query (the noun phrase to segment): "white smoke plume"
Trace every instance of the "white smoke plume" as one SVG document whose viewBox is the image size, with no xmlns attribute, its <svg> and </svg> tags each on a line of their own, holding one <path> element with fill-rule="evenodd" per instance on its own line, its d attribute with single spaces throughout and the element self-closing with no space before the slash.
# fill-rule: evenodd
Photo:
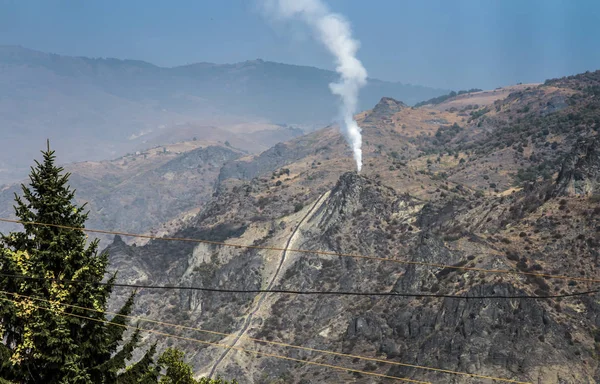
<svg viewBox="0 0 600 384">
<path fill-rule="evenodd" d="M 303 21 L 313 30 L 317 37 L 336 58 L 336 70 L 341 76 L 339 83 L 330 83 L 330 88 L 333 94 L 340 96 L 342 102 L 341 109 L 341 120 L 342 132 L 352 148 L 358 171 L 362 169 L 362 152 L 361 147 L 362 143 L 361 130 L 353 116 L 356 111 L 359 89 L 367 83 L 367 73 L 361 62 L 356 57 L 356 53 L 359 47 L 359 42 L 353 39 L 349 23 L 343 16 L 330 12 L 326 5 L 319 0 L 264 0 L 265 8 L 277 16 L 291 19 L 295 18 Z"/>
</svg>

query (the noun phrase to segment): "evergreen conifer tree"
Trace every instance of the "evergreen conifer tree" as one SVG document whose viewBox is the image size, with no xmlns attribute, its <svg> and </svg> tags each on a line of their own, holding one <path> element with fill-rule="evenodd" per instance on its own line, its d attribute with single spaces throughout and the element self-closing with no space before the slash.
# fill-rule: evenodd
<svg viewBox="0 0 600 384">
<path fill-rule="evenodd" d="M 43 152 L 43 160 L 30 170 L 30 187 L 22 185 L 23 197 L 15 196 L 17 217 L 24 222 L 52 224 L 56 226 L 24 225 L 24 231 L 0 236 L 0 290 L 30 297 L 26 299 L 4 295 L 0 296 L 15 300 L 18 304 L 3 302 L 0 307 L 0 378 L 21 383 L 89 383 L 114 382 L 120 369 L 124 368 L 139 340 L 137 331 L 117 354 L 117 349 L 123 338 L 125 318 L 116 316 L 107 325 L 105 313 L 112 286 L 93 284 L 103 281 L 108 263 L 108 254 L 98 254 L 98 240 L 88 243 L 84 232 L 55 226 L 84 227 L 88 214 L 74 200 L 74 192 L 67 184 L 70 175 L 55 165 L 55 154 L 49 147 Z M 132 312 L 133 294 L 118 313 L 126 316 Z M 85 284 L 66 284 L 48 279 L 77 280 L 89 282 Z M 65 304 L 95 309 L 96 311 L 73 308 Z M 64 314 L 88 317 L 100 321 L 68 316 Z M 33 279 L 14 278 L 6 275 L 26 276 Z M 114 275 L 108 282 L 114 281 Z"/>
<path fill-rule="evenodd" d="M 116 316 L 108 320 L 105 313 L 115 277 L 111 277 L 106 284 L 100 284 L 107 273 L 108 257 L 106 253 L 98 253 L 98 239 L 88 243 L 84 232 L 66 227 L 84 228 L 88 213 L 84 211 L 85 205 L 79 206 L 74 202 L 75 192 L 68 185 L 69 174 L 55 164 L 55 156 L 48 143 L 47 151 L 42 151 L 43 160 L 30 170 L 30 186 L 22 185 L 23 197 L 15 196 L 15 212 L 20 221 L 25 222 L 23 232 L 13 232 L 7 235 L 0 234 L 0 384 L 27 383 L 79 383 L 153 384 L 164 383 L 197 384 L 228 384 L 219 378 L 195 380 L 190 366 L 183 362 L 183 352 L 170 348 L 155 362 L 156 345 L 150 346 L 140 360 L 127 366 L 140 342 L 140 330 L 134 331 L 126 342 L 122 344 L 127 323 L 134 304 L 134 293 L 129 297 Z M 85 283 L 68 283 L 60 281 L 77 280 Z"/>
</svg>

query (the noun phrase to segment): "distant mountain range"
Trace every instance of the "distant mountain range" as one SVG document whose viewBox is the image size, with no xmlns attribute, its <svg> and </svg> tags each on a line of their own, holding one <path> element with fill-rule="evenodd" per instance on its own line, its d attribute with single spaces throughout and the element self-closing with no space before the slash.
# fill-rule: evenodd
<svg viewBox="0 0 600 384">
<path fill-rule="evenodd" d="M 316 128 L 332 121 L 337 114 L 337 99 L 329 91 L 328 84 L 338 78 L 335 72 L 315 68 L 256 60 L 233 64 L 200 63 L 171 68 L 163 68 L 143 61 L 63 56 L 36 51 L 16 46 L 0 46 L 0 133 L 4 148 L 0 155 L 0 182 L 19 177 L 48 137 L 53 138 L 55 148 L 68 155 L 61 160 L 72 161 L 109 158 L 139 147 L 149 134 L 167 130 L 174 125 L 192 122 L 216 126 L 253 122 L 274 123 Z M 410 104 L 444 94 L 448 91 L 371 79 L 361 94 L 359 106 L 363 110 L 372 107 L 382 96 L 390 96 Z"/>
</svg>

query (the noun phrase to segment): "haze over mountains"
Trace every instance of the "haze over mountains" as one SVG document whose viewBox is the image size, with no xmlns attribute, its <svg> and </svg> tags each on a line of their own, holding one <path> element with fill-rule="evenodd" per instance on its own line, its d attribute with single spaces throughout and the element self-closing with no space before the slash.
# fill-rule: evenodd
<svg viewBox="0 0 600 384">
<path fill-rule="evenodd" d="M 0 114 L 2 118 L 0 129 L 4 149 L 0 155 L 0 183 L 20 179 L 47 136 L 53 139 L 64 161 L 92 160 L 110 158 L 157 143 L 156 136 L 177 136 L 181 139 L 189 139 L 217 129 L 224 143 L 232 131 L 238 138 L 238 148 L 253 152 L 266 149 L 277 142 L 298 135 L 301 131 L 289 127 L 311 130 L 329 124 L 337 115 L 337 99 L 329 92 L 328 84 L 338 78 L 336 73 L 321 69 L 256 60 L 233 64 L 200 63 L 165 69 L 143 61 L 60 56 L 15 46 L 0 46 Z M 447 93 L 443 90 L 370 79 L 368 85 L 360 92 L 359 109 L 369 109 L 384 94 L 411 104 Z M 253 132 L 260 132 L 253 140 Z"/>
</svg>

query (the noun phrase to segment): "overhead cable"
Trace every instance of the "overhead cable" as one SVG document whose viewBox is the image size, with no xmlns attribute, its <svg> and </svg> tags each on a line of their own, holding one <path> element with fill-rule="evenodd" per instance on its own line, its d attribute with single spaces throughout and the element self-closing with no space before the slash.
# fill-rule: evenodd
<svg viewBox="0 0 600 384">
<path fill-rule="evenodd" d="M 408 265 L 414 265 L 445 269 L 450 269 L 498 274 L 506 274 L 543 277 L 546 278 L 579 281 L 583 282 L 600 283 L 600 279 L 581 277 L 550 274 L 513 270 L 499 269 L 489 269 L 456 265 L 451 265 L 396 259 L 367 255 L 343 253 L 328 251 L 311 250 L 301 249 L 289 249 L 278 247 L 273 247 L 254 245 L 248 245 L 231 243 L 200 239 L 175 237 L 161 237 L 152 235 L 138 234 L 124 232 L 93 229 L 55 224 L 32 222 L 3 218 L 0 218 L 0 222 L 14 223 L 25 225 L 45 226 L 92 233 L 106 234 L 149 239 L 161 241 L 174 241 L 199 243 L 231 247 L 240 248 L 293 252 L 314 255 L 336 256 L 396 263 Z"/>
</svg>

